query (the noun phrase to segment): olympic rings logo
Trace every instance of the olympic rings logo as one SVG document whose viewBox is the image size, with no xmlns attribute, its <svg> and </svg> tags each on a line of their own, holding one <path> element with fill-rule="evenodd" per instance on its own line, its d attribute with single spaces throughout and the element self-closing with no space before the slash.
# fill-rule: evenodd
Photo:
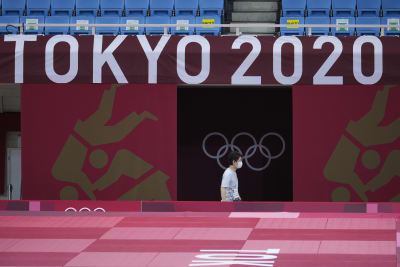
<svg viewBox="0 0 400 267">
<path fill-rule="evenodd" d="M 258 143 L 257 142 L 254 136 L 248 133 L 244 132 L 239 133 L 235 135 L 232 139 L 230 143 L 226 137 L 222 133 L 214 132 L 207 135 L 203 140 L 202 145 L 203 151 L 208 157 L 212 159 L 216 159 L 218 164 L 223 170 L 227 168 L 221 163 L 221 159 L 229 152 L 229 150 L 233 151 L 235 150 L 239 152 L 243 155 L 243 159 L 246 163 L 249 168 L 254 171 L 262 171 L 267 169 L 273 159 L 276 159 L 282 156 L 286 148 L 286 143 L 282 136 L 277 133 L 271 132 L 266 134 L 262 137 Z M 217 136 L 222 138 L 226 144 L 219 148 L 216 155 L 212 155 L 207 151 L 206 147 L 206 143 L 209 138 L 215 136 Z M 277 137 L 282 144 L 282 148 L 280 152 L 276 155 L 272 155 L 270 151 L 267 147 L 263 145 L 264 140 L 270 136 Z M 255 154 L 258 149 L 263 156 L 268 160 L 263 167 L 258 168 L 251 165 L 248 160 L 251 157 Z M 253 145 L 248 148 L 244 154 L 236 144 L 235 146 L 235 142 L 240 136 L 245 136 L 249 137 L 253 141 Z"/>
<path fill-rule="evenodd" d="M 65 208 L 65 212 L 71 211 L 76 212 L 81 212 L 85 211 L 87 212 L 91 212 L 91 209 L 86 207 L 84 207 L 78 210 L 72 207 L 70 207 L 66 209 Z M 95 212 L 104 212 L 105 214 L 106 210 L 104 209 L 99 207 L 92 210 Z"/>
</svg>

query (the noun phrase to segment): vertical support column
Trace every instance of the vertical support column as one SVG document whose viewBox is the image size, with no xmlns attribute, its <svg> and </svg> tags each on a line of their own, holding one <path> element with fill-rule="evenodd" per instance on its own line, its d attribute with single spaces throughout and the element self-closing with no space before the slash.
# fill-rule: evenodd
<svg viewBox="0 0 400 267">
<path fill-rule="evenodd" d="M 0 97 L 0 114 L 4 112 L 4 105 L 3 98 L 4 98 L 1 94 Z"/>
</svg>

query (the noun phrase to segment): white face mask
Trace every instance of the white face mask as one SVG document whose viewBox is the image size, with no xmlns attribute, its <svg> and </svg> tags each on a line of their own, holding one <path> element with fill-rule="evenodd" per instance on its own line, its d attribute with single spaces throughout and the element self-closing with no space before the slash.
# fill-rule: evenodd
<svg viewBox="0 0 400 267">
<path fill-rule="evenodd" d="M 237 164 L 237 168 L 239 169 L 242 168 L 243 164 L 242 160 L 241 162 L 240 160 Z"/>
</svg>

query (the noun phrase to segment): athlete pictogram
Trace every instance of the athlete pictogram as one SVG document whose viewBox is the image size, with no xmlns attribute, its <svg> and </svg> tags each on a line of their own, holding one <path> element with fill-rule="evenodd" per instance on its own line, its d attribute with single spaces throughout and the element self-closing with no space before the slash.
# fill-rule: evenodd
<svg viewBox="0 0 400 267">
<path fill-rule="evenodd" d="M 111 186 L 123 175 L 136 179 L 152 171 L 153 166 L 149 163 L 140 158 L 128 149 L 121 149 L 115 155 L 110 164 L 107 152 L 97 147 L 101 145 L 110 144 L 119 142 L 129 134 L 144 120 L 158 121 L 157 117 L 146 111 L 141 114 L 133 112 L 114 125 L 106 125 L 111 118 L 118 85 L 112 85 L 110 90 L 105 91 L 98 109 L 85 121 L 78 120 L 74 128 L 74 133 L 69 136 L 52 169 L 52 174 L 55 179 L 72 184 L 64 187 L 60 193 L 60 199 L 64 200 L 71 199 L 78 199 L 78 191 L 76 186 L 83 190 L 90 199 L 96 199 L 95 191 L 101 191 Z M 169 178 L 165 173 L 156 170 L 142 182 L 122 195 L 119 200 L 171 200 L 166 183 Z M 110 166 L 99 179 L 92 183 L 88 176 L 84 173 L 83 168 L 90 148 L 89 161 L 92 167 L 100 169 L 104 168 L 108 165 Z"/>
<path fill-rule="evenodd" d="M 330 157 L 324 169 L 324 175 L 327 180 L 345 185 L 349 187 L 339 186 L 332 192 L 332 201 L 350 201 L 351 196 L 351 192 L 348 187 L 353 190 L 363 201 L 368 201 L 367 192 L 374 192 L 388 184 L 395 176 L 400 176 L 400 150 L 392 150 L 386 158 L 385 162 L 381 164 L 381 156 L 375 146 L 394 143 L 400 136 L 400 120 L 399 118 L 388 125 L 382 126 L 380 124 L 384 118 L 390 91 L 394 86 L 385 86 L 384 90 L 377 92 L 371 109 L 358 121 L 350 121 L 346 129 L 346 133 L 342 135 L 340 140 L 334 151 Z M 359 176 L 355 171 L 355 167 L 360 157 L 361 147 L 365 148 L 361 156 L 361 162 L 364 167 L 371 170 L 377 169 L 381 165 L 380 172 L 366 184 L 361 180 Z M 400 201 L 400 194 L 387 199 L 393 201 Z"/>
</svg>

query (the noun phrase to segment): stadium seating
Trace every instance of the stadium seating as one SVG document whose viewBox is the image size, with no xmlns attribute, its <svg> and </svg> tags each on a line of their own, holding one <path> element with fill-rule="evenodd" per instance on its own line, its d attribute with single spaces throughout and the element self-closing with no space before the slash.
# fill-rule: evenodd
<svg viewBox="0 0 400 267">
<path fill-rule="evenodd" d="M 282 36 L 287 36 L 296 35 L 300 36 L 304 35 L 304 27 L 299 27 L 293 26 L 295 27 L 291 27 L 285 28 L 287 27 L 281 27 L 280 31 Z M 280 20 L 280 24 L 304 24 L 304 17 L 281 17 Z"/>
<path fill-rule="evenodd" d="M 76 15 L 79 16 L 97 16 L 98 11 L 99 7 L 99 0 L 76 0 Z"/>
<path fill-rule="evenodd" d="M 24 34 L 43 34 L 44 30 L 44 27 L 35 26 L 31 26 L 28 24 L 44 24 L 44 16 L 24 16 L 20 17 L 20 22 L 25 24 L 24 30 Z"/>
<path fill-rule="evenodd" d="M 307 0 L 307 4 L 308 16 L 315 16 L 320 17 L 325 16 L 329 17 L 331 8 L 331 0 Z"/>
<path fill-rule="evenodd" d="M 122 17 L 120 19 L 120 24 L 145 24 L 145 17 L 142 15 L 136 15 L 138 16 Z M 137 35 L 139 34 L 140 35 L 144 34 L 145 30 L 145 28 L 143 27 L 135 27 L 131 26 L 133 27 L 122 27 L 120 28 L 121 34 L 125 35 L 132 34 Z"/>
<path fill-rule="evenodd" d="M 71 16 L 70 23 L 73 24 L 94 24 L 95 21 L 93 16 L 73 16 L 72 18 Z M 92 27 L 78 26 L 71 26 L 70 29 L 71 34 L 91 34 L 92 32 Z"/>
<path fill-rule="evenodd" d="M 356 24 L 359 25 L 379 25 L 381 22 L 379 17 L 359 17 L 357 18 L 356 19 Z M 357 27 L 356 30 L 357 30 L 357 34 L 358 36 L 365 35 L 372 35 L 379 36 L 380 34 L 380 28 L 363 28 Z"/>
<path fill-rule="evenodd" d="M 392 25 L 393 27 L 384 29 L 384 34 L 387 35 L 394 35 L 399 36 L 400 34 L 400 17 L 383 17 L 381 23 L 384 25 Z"/>
<path fill-rule="evenodd" d="M 2 11 L 1 21 L 13 23 L 32 23 L 35 19 L 40 23 L 50 23 L 55 24 L 74 23 L 78 20 L 85 20 L 89 23 L 104 24 L 133 24 L 137 22 L 141 24 L 147 23 L 156 24 L 177 24 L 181 23 L 198 24 L 220 24 L 222 12 L 224 7 L 224 0 L 0 0 Z M 349 24 L 375 24 L 394 25 L 384 30 L 385 35 L 400 35 L 398 24 L 400 17 L 400 0 L 282 0 L 282 16 L 280 20 L 281 24 L 335 24 L 340 26 L 329 28 L 312 28 L 312 35 L 327 35 L 331 34 L 336 36 L 367 35 L 379 36 L 381 28 L 350 28 L 344 25 Z M 26 25 L 23 31 L 28 34 L 92 34 L 90 27 L 38 27 Z M 131 27 L 96 27 L 96 34 L 164 34 L 164 27 Z M 209 34 L 214 35 L 220 34 L 222 28 L 209 25 L 202 27 L 174 27 L 168 29 L 168 33 L 182 35 L 200 34 L 205 35 Z M 281 35 L 303 35 L 308 33 L 306 28 L 293 26 L 294 27 L 281 28 Z M 13 27 L 0 27 L 0 34 L 16 33 L 20 30 Z M 384 17 L 379 18 L 381 9 Z M 76 18 L 73 14 L 76 9 Z M 333 16 L 329 18 L 331 11 Z M 199 11 L 200 16 L 196 17 Z"/>
<path fill-rule="evenodd" d="M 297 16 L 304 17 L 305 15 L 306 4 L 306 0 L 282 0 L 282 9 L 283 17 Z"/>
<path fill-rule="evenodd" d="M 176 16 L 181 15 L 187 15 L 196 16 L 199 4 L 198 0 L 175 0 L 175 12 Z"/>
<path fill-rule="evenodd" d="M 305 20 L 305 24 L 325 24 L 327 25 L 331 23 L 331 21 L 329 17 L 306 17 Z M 325 27 L 321 28 L 312 28 L 312 35 L 329 35 L 330 29 L 329 27 Z M 308 30 L 306 27 L 306 34 L 308 34 Z"/>
<path fill-rule="evenodd" d="M 200 16 L 209 15 L 214 15 L 221 16 L 224 6 L 224 0 L 199 0 L 199 2 Z"/>
<path fill-rule="evenodd" d="M 125 10 L 126 16 L 134 16 L 138 15 L 147 16 L 147 14 L 149 7 L 149 0 L 125 0 Z"/>
<path fill-rule="evenodd" d="M 124 0 L 101 0 L 100 4 L 101 16 L 117 16 L 121 17 L 124 7 Z"/>
<path fill-rule="evenodd" d="M 192 15 L 178 15 L 180 16 L 171 17 L 171 24 L 195 24 L 195 17 Z M 171 30 L 171 34 L 182 35 L 193 35 L 194 33 L 194 27 L 172 27 Z"/>
<path fill-rule="evenodd" d="M 101 27 L 96 27 L 96 34 L 103 35 L 118 35 L 120 27 L 119 26 L 111 27 L 105 27 L 99 26 Z M 119 24 L 120 22 L 120 17 L 116 16 L 112 17 L 113 16 L 106 16 L 104 17 L 96 17 L 95 19 L 95 23 L 98 24 Z"/>
<path fill-rule="evenodd" d="M 20 19 L 19 16 L 0 16 L 0 24 L 16 24 L 20 23 Z M 8 26 L 1 26 L 0 29 L 0 34 L 15 34 L 19 32 L 19 28 L 18 27 Z"/>
<path fill-rule="evenodd" d="M 49 16 L 45 17 L 45 23 L 48 24 L 69 24 L 70 22 L 70 17 L 68 16 Z M 45 34 L 48 35 L 55 34 L 53 35 L 62 34 L 68 34 L 69 32 L 69 27 L 67 26 L 61 26 L 59 27 L 45 27 Z"/>
<path fill-rule="evenodd" d="M 393 16 L 400 17 L 400 1 L 398 0 L 382 0 L 382 5 L 383 15 L 384 17 Z"/>
<path fill-rule="evenodd" d="M 3 0 L 2 7 L 2 15 L 5 16 L 11 15 L 12 16 L 22 16 L 24 13 L 26 2 L 26 0 Z"/>
<path fill-rule="evenodd" d="M 217 15 L 208 15 L 206 16 L 202 16 L 196 17 L 196 24 L 203 24 L 208 25 L 217 24 L 221 24 L 221 17 Z M 199 35 L 219 35 L 222 28 L 218 27 L 209 26 L 205 26 L 203 27 L 196 27 L 196 34 Z"/>
<path fill-rule="evenodd" d="M 75 8 L 75 0 L 52 0 L 51 3 L 51 15 L 54 16 L 60 15 L 61 16 L 72 16 Z"/>
<path fill-rule="evenodd" d="M 381 0 L 357 0 L 357 4 L 358 16 L 361 17 L 378 17 L 380 14 L 381 4 Z"/>
<path fill-rule="evenodd" d="M 356 0 L 332 0 L 332 9 L 333 17 L 353 17 L 355 16 L 356 4 Z"/>
<path fill-rule="evenodd" d="M 151 17 L 146 17 L 146 24 L 170 24 L 170 17 L 168 16 L 149 16 Z M 146 30 L 146 34 L 150 35 L 157 34 L 164 34 L 164 27 L 147 27 Z M 167 33 L 169 33 L 169 29 L 170 31 L 169 27 Z"/>
<path fill-rule="evenodd" d="M 355 32 L 355 28 L 353 27 L 346 27 L 346 23 L 348 25 L 354 25 L 356 24 L 355 19 L 354 17 L 332 17 L 331 20 L 331 24 L 334 24 L 339 26 L 337 27 L 332 27 L 331 30 L 332 35 L 337 36 L 354 36 Z"/>
<path fill-rule="evenodd" d="M 27 4 L 26 2 L 27 8 L 27 15 L 30 16 L 32 15 L 37 16 L 46 16 L 49 14 L 50 8 L 50 0 L 27 0 Z"/>
<path fill-rule="evenodd" d="M 150 12 L 151 16 L 158 15 L 163 15 L 172 16 L 172 12 L 174 7 L 174 0 L 150 0 Z"/>
</svg>

